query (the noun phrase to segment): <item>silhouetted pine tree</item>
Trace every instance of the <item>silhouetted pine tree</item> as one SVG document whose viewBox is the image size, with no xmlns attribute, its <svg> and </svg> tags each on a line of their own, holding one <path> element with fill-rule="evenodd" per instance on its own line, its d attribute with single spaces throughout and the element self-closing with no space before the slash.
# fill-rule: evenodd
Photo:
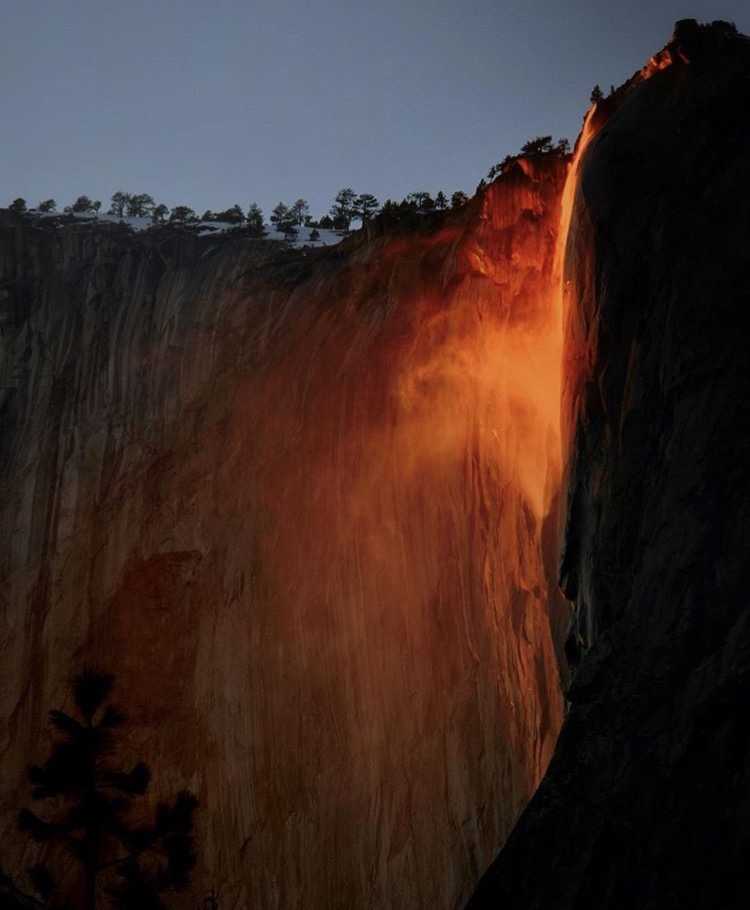
<svg viewBox="0 0 750 910">
<path fill-rule="evenodd" d="M 251 235 L 257 237 L 262 237 L 265 232 L 262 209 L 256 203 L 252 203 L 249 207 L 247 214 L 247 226 Z"/>
<path fill-rule="evenodd" d="M 337 194 L 333 204 L 329 211 L 330 216 L 333 220 L 334 227 L 339 230 L 349 230 L 351 221 L 354 214 L 353 208 L 353 204 L 357 194 L 351 187 L 347 187 L 340 190 Z"/>
<path fill-rule="evenodd" d="M 521 149 L 521 154 L 527 156 L 533 156 L 546 154 L 554 150 L 552 140 L 552 136 L 540 136 L 530 140 L 523 145 Z"/>
<path fill-rule="evenodd" d="M 376 197 L 369 193 L 365 193 L 358 196 L 353 200 L 351 208 L 353 216 L 360 218 L 361 222 L 363 226 L 379 211 L 379 203 Z"/>
<path fill-rule="evenodd" d="M 189 791 L 180 792 L 172 804 L 158 804 L 153 823 L 131 822 L 130 813 L 136 798 L 145 795 L 151 778 L 149 769 L 142 761 L 129 770 L 121 770 L 113 764 L 117 730 L 123 726 L 126 715 L 108 701 L 114 682 L 114 676 L 89 669 L 73 677 L 72 689 L 78 718 L 59 710 L 50 711 L 50 724 L 60 734 L 45 764 L 28 769 L 34 801 L 53 800 L 52 816 L 45 820 L 27 808 L 19 812 L 19 827 L 39 843 L 61 844 L 76 861 L 81 873 L 80 886 L 84 910 L 95 910 L 99 897 L 106 896 L 104 904 L 124 910 L 162 910 L 161 893 L 187 886 L 195 860 L 192 826 L 197 800 Z M 46 901 L 54 891 L 55 883 L 47 867 L 42 864 L 28 871 L 38 893 Z"/>
</svg>

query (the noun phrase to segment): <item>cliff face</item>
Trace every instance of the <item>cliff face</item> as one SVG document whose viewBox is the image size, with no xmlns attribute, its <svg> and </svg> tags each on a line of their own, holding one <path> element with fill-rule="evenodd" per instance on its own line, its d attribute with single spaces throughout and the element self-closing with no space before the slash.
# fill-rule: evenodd
<svg viewBox="0 0 750 910">
<path fill-rule="evenodd" d="M 549 772 L 469 906 L 473 908 L 745 907 L 747 898 L 750 801 L 750 740 L 746 712 L 750 667 L 750 621 L 747 609 L 746 551 L 750 525 L 750 409 L 747 402 L 750 368 L 744 323 L 750 298 L 749 245 L 750 136 L 745 118 L 750 102 L 750 42 L 724 28 L 698 29 L 687 23 L 676 32 L 678 39 L 589 119 L 588 143 L 580 157 L 567 251 L 564 419 L 570 446 L 562 583 L 568 597 L 575 601 L 577 620 L 570 651 L 582 654 L 568 696 L 571 704 Z"/>
<path fill-rule="evenodd" d="M 558 637 L 565 617 L 550 613 L 554 523 L 547 515 L 559 485 L 559 319 L 555 317 L 552 271 L 564 161 L 520 167 L 439 229 L 377 236 L 327 252 L 289 255 L 256 242 L 164 235 L 134 237 L 115 228 L 48 227 L 7 219 L 0 229 L 0 309 L 2 314 L 1 563 L 0 666 L 3 864 L 17 870 L 33 859 L 15 831 L 15 811 L 27 801 L 23 767 L 46 753 L 45 711 L 61 705 L 69 673 L 89 659 L 116 673 L 120 700 L 131 718 L 128 749 L 151 764 L 161 794 L 189 785 L 201 798 L 197 893 L 216 885 L 225 907 L 413 908 L 458 906 L 506 836 L 546 768 L 563 714 L 550 619 Z"/>
</svg>

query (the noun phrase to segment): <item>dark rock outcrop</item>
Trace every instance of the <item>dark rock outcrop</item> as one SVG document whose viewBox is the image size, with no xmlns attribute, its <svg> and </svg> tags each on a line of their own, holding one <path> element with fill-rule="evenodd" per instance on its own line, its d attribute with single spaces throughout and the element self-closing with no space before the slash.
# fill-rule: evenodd
<svg viewBox="0 0 750 910">
<path fill-rule="evenodd" d="M 578 639 L 584 650 L 569 691 L 570 708 L 547 776 L 469 905 L 471 909 L 566 910 L 590 908 L 738 908 L 747 906 L 750 845 L 750 612 L 748 608 L 747 548 L 750 537 L 750 360 L 745 322 L 750 301 L 750 43 L 723 24 L 705 28 L 682 22 L 670 47 L 620 91 L 582 157 L 567 250 L 567 307 L 564 418 L 569 428 L 568 504 L 562 577 L 565 592 L 576 604 Z"/>
</svg>

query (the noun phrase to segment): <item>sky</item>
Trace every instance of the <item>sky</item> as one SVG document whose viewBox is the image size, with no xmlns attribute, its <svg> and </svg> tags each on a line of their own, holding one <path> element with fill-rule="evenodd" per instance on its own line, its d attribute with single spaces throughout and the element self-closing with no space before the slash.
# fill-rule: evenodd
<svg viewBox="0 0 750 910">
<path fill-rule="evenodd" d="M 306 198 L 315 217 L 326 212 L 341 186 L 396 200 L 413 191 L 471 191 L 490 166 L 537 134 L 575 139 L 593 85 L 621 84 L 669 39 L 676 18 L 729 19 L 750 33 L 750 2 L 739 0 L 467 0 L 128 0 L 0 0 L 0 206 L 21 195 L 31 205 L 52 196 L 62 208 L 82 193 L 107 202 L 113 191 L 147 192 L 168 205 L 188 204 L 199 212 L 258 202 L 267 214 L 277 202 Z"/>
</svg>

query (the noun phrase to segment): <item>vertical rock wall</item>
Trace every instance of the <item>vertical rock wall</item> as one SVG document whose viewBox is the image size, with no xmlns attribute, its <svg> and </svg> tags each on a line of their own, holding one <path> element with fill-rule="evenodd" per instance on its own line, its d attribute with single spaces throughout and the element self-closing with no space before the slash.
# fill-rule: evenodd
<svg viewBox="0 0 750 910">
<path fill-rule="evenodd" d="M 0 642 L 3 862 L 17 869 L 32 858 L 13 831 L 25 764 L 45 752 L 44 712 L 60 704 L 69 671 L 92 658 L 117 674 L 120 697 L 132 720 L 127 749 L 151 763 L 160 793 L 188 785 L 200 795 L 200 861 L 195 890 L 220 888 L 223 907 L 306 908 L 426 908 L 458 906 L 507 834 L 546 767 L 561 719 L 558 668 L 550 632 L 550 523 L 544 519 L 559 482 L 559 322 L 552 317 L 552 266 L 564 161 L 526 163 L 441 228 L 381 236 L 323 253 L 276 254 L 265 244 L 170 236 L 134 237 L 112 228 L 47 228 L 7 221 L 0 237 L 0 284 L 4 309 L 0 516 L 2 599 Z"/>
<path fill-rule="evenodd" d="M 577 622 L 569 653 L 581 655 L 568 696 L 571 706 L 546 778 L 472 900 L 469 907 L 575 910 L 589 908 L 744 907 L 747 901 L 750 800 L 747 700 L 750 682 L 750 625 L 747 607 L 746 555 L 750 521 L 750 416 L 746 313 L 749 301 L 750 187 L 750 43 L 722 24 L 702 29 L 689 22 L 679 24 L 674 41 L 597 113 L 597 130 L 581 161 L 567 252 L 564 418 L 570 441 L 562 586 L 576 606 Z"/>
</svg>

